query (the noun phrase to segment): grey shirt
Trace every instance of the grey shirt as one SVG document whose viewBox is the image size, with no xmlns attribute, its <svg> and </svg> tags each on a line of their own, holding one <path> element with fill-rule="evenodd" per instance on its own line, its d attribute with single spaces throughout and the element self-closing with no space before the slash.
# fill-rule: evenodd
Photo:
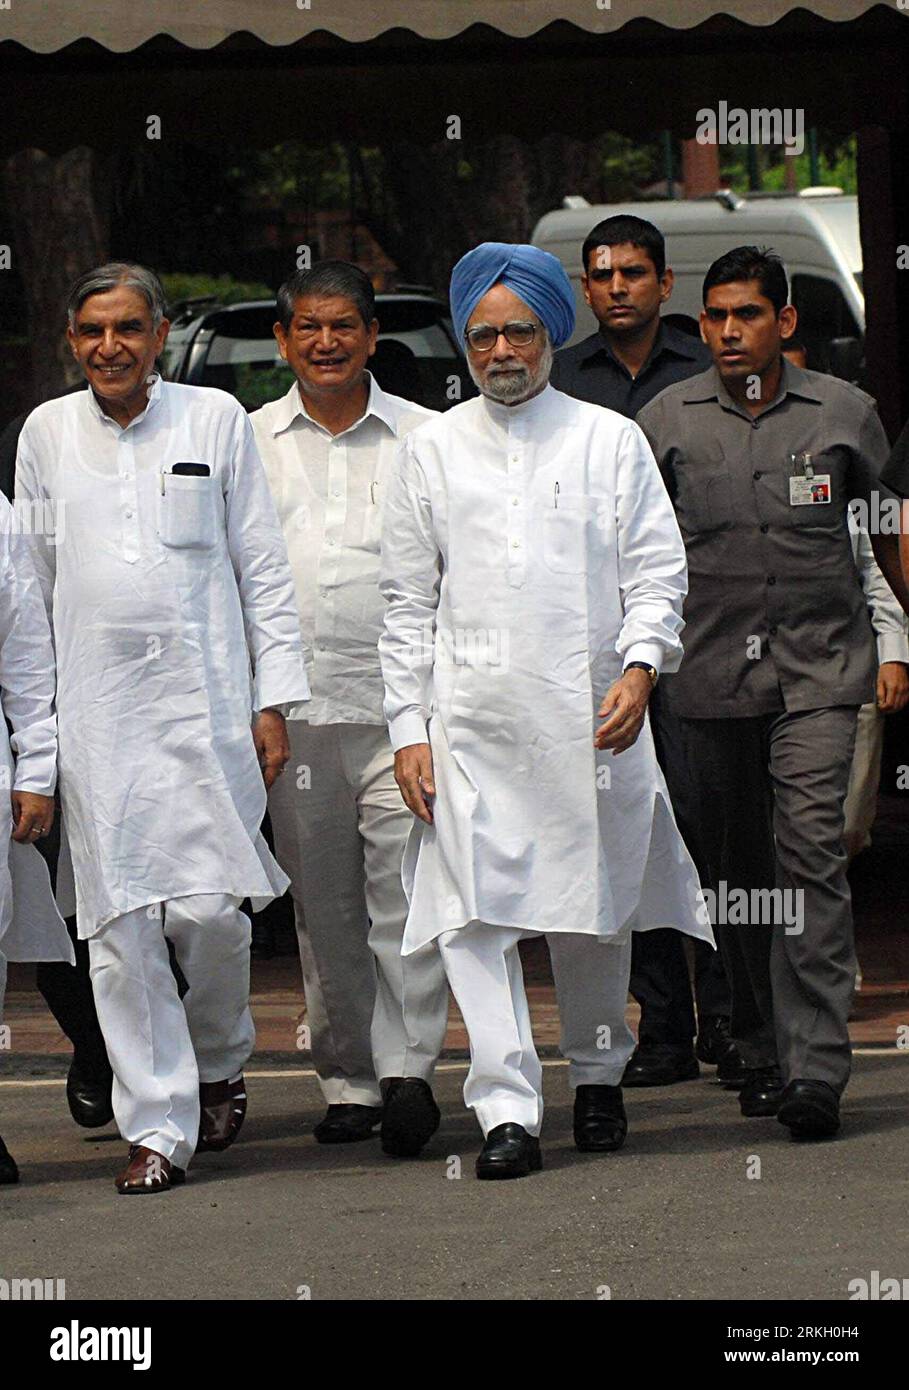
<svg viewBox="0 0 909 1390">
<path fill-rule="evenodd" d="M 681 717 L 736 718 L 868 702 L 874 697 L 877 664 L 874 635 L 850 543 L 846 505 L 853 499 L 892 495 L 879 479 L 890 450 L 872 398 L 839 378 L 784 365 L 777 397 L 753 417 L 732 400 L 715 368 L 665 390 L 639 413 L 638 422 L 650 441 L 675 509 L 687 552 L 689 587 L 685 607 L 684 657 L 680 670 L 660 683 L 663 707 Z M 829 503 L 791 505 L 790 478 L 801 477 L 796 491 L 805 494 L 804 459 L 793 466 L 789 455 L 810 453 L 815 483 L 829 475 Z"/>
</svg>

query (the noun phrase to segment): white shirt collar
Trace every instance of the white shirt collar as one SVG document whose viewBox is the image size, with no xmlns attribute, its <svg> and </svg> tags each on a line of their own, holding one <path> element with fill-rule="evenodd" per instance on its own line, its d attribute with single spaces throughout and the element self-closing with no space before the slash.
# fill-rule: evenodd
<svg viewBox="0 0 909 1390">
<path fill-rule="evenodd" d="M 531 423 L 553 403 L 555 390 L 548 382 L 544 389 L 532 397 L 515 405 L 506 405 L 481 394 L 481 400 L 490 418 L 505 428 L 512 424 L 522 424 Z"/>
<path fill-rule="evenodd" d="M 272 426 L 272 432 L 275 437 L 291 427 L 298 418 L 324 432 L 324 427 L 312 418 L 306 409 L 295 379 L 289 390 L 278 402 Z M 362 416 L 342 433 L 347 433 L 357 428 L 371 415 L 376 417 L 396 436 L 398 431 L 398 413 L 390 397 L 381 389 L 372 373 L 367 373 L 370 381 L 369 393 L 366 408 Z"/>
<path fill-rule="evenodd" d="M 163 380 L 159 373 L 153 373 L 149 378 L 148 400 L 145 409 L 124 428 L 129 429 L 136 425 L 147 416 L 150 411 L 157 405 L 161 398 L 163 389 Z M 95 417 L 101 421 L 119 429 L 124 429 L 117 422 L 102 409 L 92 388 L 89 384 L 85 392 L 88 408 Z"/>
</svg>

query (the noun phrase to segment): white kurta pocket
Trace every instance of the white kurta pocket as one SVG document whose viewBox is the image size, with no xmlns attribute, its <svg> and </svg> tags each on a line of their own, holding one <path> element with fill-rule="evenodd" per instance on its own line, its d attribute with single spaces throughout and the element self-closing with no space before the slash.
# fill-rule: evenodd
<svg viewBox="0 0 909 1390">
<path fill-rule="evenodd" d="M 172 548 L 210 549 L 218 538 L 217 504 L 220 499 L 220 489 L 216 477 L 187 476 L 166 472 L 161 475 L 162 481 L 158 497 L 158 533 L 162 543 Z"/>
<path fill-rule="evenodd" d="M 559 493 L 557 505 L 543 509 L 542 530 L 543 561 L 551 571 L 558 573 L 581 574 L 588 570 L 593 529 L 596 525 L 600 504 L 597 499 L 581 494 Z"/>
</svg>

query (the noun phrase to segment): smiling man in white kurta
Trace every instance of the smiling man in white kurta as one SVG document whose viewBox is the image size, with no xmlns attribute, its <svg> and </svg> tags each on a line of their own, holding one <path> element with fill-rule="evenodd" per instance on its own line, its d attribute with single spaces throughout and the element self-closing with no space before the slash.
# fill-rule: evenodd
<svg viewBox="0 0 909 1390">
<path fill-rule="evenodd" d="M 88 389 L 38 406 L 21 432 L 17 462 L 17 497 L 40 500 L 62 523 L 54 545 L 36 537 L 35 557 L 54 632 L 58 670 L 59 766 L 65 830 L 72 851 L 79 935 L 88 939 L 94 994 L 114 1074 L 113 1108 L 132 1157 L 117 1182 L 120 1192 L 158 1192 L 181 1180 L 195 1148 L 223 1149 L 235 1138 L 246 1107 L 241 1069 L 252 1049 L 254 1033 L 249 1007 L 249 923 L 239 903 L 264 904 L 288 885 L 259 832 L 269 786 L 289 754 L 281 706 L 309 696 L 287 552 L 248 421 L 239 403 L 223 392 L 165 383 L 153 371 L 167 334 L 160 283 L 141 267 L 114 264 L 82 276 L 70 296 L 70 343 L 89 383 Z M 168 957 L 169 939 L 189 987 L 181 1002 Z"/>
<path fill-rule="evenodd" d="M 676 827 L 646 720 L 647 700 L 659 671 L 679 666 L 686 567 L 682 538 L 642 431 L 614 412 L 568 398 L 547 385 L 552 349 L 570 337 L 574 319 L 572 288 L 556 258 L 532 247 L 488 243 L 461 259 L 452 279 L 452 315 L 481 395 L 412 432 L 401 446 L 384 516 L 382 586 L 388 607 L 380 646 L 397 780 L 416 820 L 404 863 L 410 902 L 404 952 L 436 938 L 469 1034 L 472 1061 L 464 1092 L 487 1137 L 476 1167 L 481 1178 L 523 1176 L 540 1165 L 541 1069 L 534 1047 L 516 943 L 525 934 L 545 933 L 548 939 L 575 1102 L 575 1141 L 582 1150 L 618 1149 L 627 1129 L 619 1082 L 634 1041 L 625 1023 L 631 928 L 676 925 L 712 942 L 694 868 Z"/>
<path fill-rule="evenodd" d="M 313 1131 L 320 1144 L 367 1140 L 380 1122 L 383 1151 L 397 1157 L 415 1157 L 438 1127 L 440 1115 L 429 1084 L 446 1032 L 449 990 L 435 947 L 402 958 L 401 945 L 407 911 L 400 866 L 411 820 L 394 784 L 392 752 L 383 715 L 383 684 L 377 649 L 384 611 L 379 585 L 380 512 L 398 441 L 432 415 L 421 406 L 382 391 L 368 369 L 378 334 L 373 287 L 364 272 L 352 264 L 329 259 L 291 277 L 279 290 L 276 339 L 296 378 L 287 394 L 254 414 L 252 422 L 285 536 L 294 576 L 312 692 L 311 702 L 287 713 L 293 772 L 275 783 L 268 800 L 278 860 L 290 876 L 311 1037 L 311 1055 L 329 1109 Z"/>
</svg>

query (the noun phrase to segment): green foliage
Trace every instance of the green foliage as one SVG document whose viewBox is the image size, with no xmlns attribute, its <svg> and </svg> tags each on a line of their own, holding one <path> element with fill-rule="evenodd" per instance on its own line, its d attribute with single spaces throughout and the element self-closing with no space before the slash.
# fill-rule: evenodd
<svg viewBox="0 0 909 1390">
<path fill-rule="evenodd" d="M 821 135 L 819 143 L 819 183 L 838 186 L 847 194 L 855 194 L 857 190 L 857 149 L 855 136 L 841 141 Z M 724 184 L 740 192 L 748 191 L 749 185 L 748 152 L 744 146 L 722 146 L 720 152 L 721 174 Z M 793 161 L 780 148 L 758 149 L 761 188 L 765 191 L 786 191 L 786 166 Z M 807 147 L 805 151 L 794 159 L 798 189 L 812 185 L 810 156 Z"/>
<path fill-rule="evenodd" d="M 217 276 L 201 273 L 162 273 L 161 278 L 169 304 L 173 304 L 180 300 L 201 298 L 209 296 L 215 297 L 219 303 L 230 304 L 253 300 L 273 298 L 273 291 L 266 285 L 259 282 L 241 282 L 226 274 Z"/>
<path fill-rule="evenodd" d="M 601 168 L 604 184 L 603 201 L 609 203 L 639 200 L 642 190 L 666 176 L 664 156 L 660 140 L 642 142 L 610 131 L 600 139 Z M 676 149 L 674 165 L 675 178 L 681 178 L 680 158 Z"/>
<path fill-rule="evenodd" d="M 340 141 L 324 146 L 311 146 L 292 138 L 265 150 L 250 151 L 227 168 L 227 182 L 246 198 L 251 194 L 267 205 L 310 210 L 326 208 L 348 207 L 351 199 L 351 151 Z M 367 173 L 380 171 L 382 157 L 377 149 L 361 148 L 354 153 Z"/>
<path fill-rule="evenodd" d="M 290 367 L 284 364 L 265 367 L 251 363 L 237 364 L 235 372 L 235 383 L 233 392 L 244 407 L 249 411 L 255 410 L 285 394 L 294 380 L 294 375 Z"/>
</svg>

